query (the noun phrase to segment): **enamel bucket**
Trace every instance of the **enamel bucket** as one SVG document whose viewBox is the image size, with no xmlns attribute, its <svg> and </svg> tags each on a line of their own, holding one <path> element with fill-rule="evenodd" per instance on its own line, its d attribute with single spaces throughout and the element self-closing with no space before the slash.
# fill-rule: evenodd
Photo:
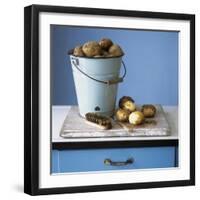
<svg viewBox="0 0 200 200">
<path fill-rule="evenodd" d="M 118 57 L 106 58 L 95 58 L 79 57 L 71 55 L 70 54 L 70 58 L 72 67 L 73 75 L 78 103 L 79 111 L 80 115 L 84 117 L 86 113 L 90 112 L 94 112 L 106 116 L 113 116 L 115 109 L 116 99 L 117 95 L 118 83 L 123 81 L 126 73 L 126 69 L 124 64 L 122 60 L 122 56 Z M 121 65 L 122 63 L 124 67 L 124 74 L 120 79 L 119 77 Z"/>
</svg>

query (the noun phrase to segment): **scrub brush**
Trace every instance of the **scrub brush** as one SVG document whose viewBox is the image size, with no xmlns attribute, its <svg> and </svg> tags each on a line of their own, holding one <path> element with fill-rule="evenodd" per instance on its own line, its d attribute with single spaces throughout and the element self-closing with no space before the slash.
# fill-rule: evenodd
<svg viewBox="0 0 200 200">
<path fill-rule="evenodd" d="M 88 123 L 99 128 L 104 130 L 111 129 L 112 127 L 111 119 L 108 117 L 95 113 L 88 113 L 85 115 L 86 119 L 87 123 Z"/>
</svg>

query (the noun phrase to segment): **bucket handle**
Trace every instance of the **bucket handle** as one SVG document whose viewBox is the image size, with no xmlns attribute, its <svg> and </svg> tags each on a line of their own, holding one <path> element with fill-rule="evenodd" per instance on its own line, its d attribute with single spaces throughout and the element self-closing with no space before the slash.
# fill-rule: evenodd
<svg viewBox="0 0 200 200">
<path fill-rule="evenodd" d="M 124 68 L 124 73 L 122 77 L 116 78 L 111 80 L 105 81 L 96 79 L 89 75 L 83 71 L 78 67 L 79 63 L 79 60 L 75 58 L 72 58 L 72 62 L 76 68 L 76 69 L 87 77 L 97 82 L 98 82 L 109 85 L 114 84 L 116 84 L 124 81 L 122 80 L 125 78 L 126 74 L 126 67 L 124 62 L 122 59 L 122 64 Z"/>
</svg>

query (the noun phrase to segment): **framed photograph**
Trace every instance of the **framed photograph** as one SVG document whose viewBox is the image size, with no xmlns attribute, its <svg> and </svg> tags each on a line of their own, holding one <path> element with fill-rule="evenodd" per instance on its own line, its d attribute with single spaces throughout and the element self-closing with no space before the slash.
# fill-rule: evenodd
<svg viewBox="0 0 200 200">
<path fill-rule="evenodd" d="M 195 16 L 191 14 L 182 14 L 88 8 L 35 5 L 25 7 L 24 28 L 25 79 L 24 132 L 24 192 L 33 195 L 101 191 L 163 187 L 194 185 L 195 181 Z"/>
</svg>

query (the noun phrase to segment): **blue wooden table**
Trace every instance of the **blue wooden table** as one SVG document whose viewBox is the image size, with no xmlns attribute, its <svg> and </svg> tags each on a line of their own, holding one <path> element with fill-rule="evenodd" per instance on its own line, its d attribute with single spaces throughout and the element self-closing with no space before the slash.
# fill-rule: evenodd
<svg viewBox="0 0 200 200">
<path fill-rule="evenodd" d="M 164 107 L 165 113 L 171 128 L 171 136 L 153 137 L 109 138 L 75 138 L 67 139 L 59 136 L 59 132 L 66 114 L 68 107 L 64 106 L 54 106 L 52 112 L 52 117 L 53 121 L 52 128 L 52 153 L 51 166 L 52 164 L 51 173 L 56 173 L 90 172 L 113 170 L 133 170 L 144 169 L 161 168 L 178 167 L 178 142 L 177 119 L 177 107 L 169 106 Z"/>
</svg>

